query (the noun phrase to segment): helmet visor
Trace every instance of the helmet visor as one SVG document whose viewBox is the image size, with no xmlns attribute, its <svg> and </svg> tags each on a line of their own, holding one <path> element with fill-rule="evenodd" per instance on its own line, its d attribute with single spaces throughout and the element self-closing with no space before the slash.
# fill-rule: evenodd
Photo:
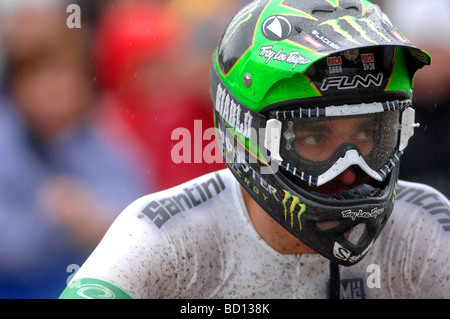
<svg viewBox="0 0 450 319">
<path fill-rule="evenodd" d="M 272 114 L 281 124 L 281 141 L 279 153 L 284 167 L 306 181 L 321 185 L 335 177 L 352 165 L 359 165 L 367 174 L 380 181 L 385 178 L 391 166 L 398 160 L 397 156 L 400 127 L 400 108 L 384 110 L 382 102 L 372 104 L 348 105 L 340 107 L 317 108 L 313 109 L 276 112 Z"/>
</svg>

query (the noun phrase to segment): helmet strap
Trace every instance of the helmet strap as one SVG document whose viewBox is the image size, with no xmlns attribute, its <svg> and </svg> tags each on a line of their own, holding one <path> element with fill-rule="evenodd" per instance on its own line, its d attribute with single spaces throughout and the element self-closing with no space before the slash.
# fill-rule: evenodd
<svg viewBox="0 0 450 319">
<path fill-rule="evenodd" d="M 328 284 L 327 291 L 328 299 L 340 299 L 340 279 L 339 268 L 339 264 L 330 261 L 330 279 Z"/>
</svg>

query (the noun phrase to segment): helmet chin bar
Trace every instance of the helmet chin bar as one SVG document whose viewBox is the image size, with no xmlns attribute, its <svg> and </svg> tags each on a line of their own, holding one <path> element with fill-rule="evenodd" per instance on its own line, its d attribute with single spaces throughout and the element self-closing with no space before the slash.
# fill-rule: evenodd
<svg viewBox="0 0 450 319">
<path fill-rule="evenodd" d="M 298 233 L 295 228 L 289 227 L 283 218 L 278 218 L 277 221 L 306 245 L 329 260 L 344 266 L 351 266 L 359 262 L 369 251 L 390 216 L 395 201 L 394 197 L 399 169 L 397 165 L 386 179 L 388 181 L 382 189 L 374 197 L 365 192 L 363 196 L 354 196 L 353 192 L 337 201 L 334 196 L 329 196 L 322 194 L 313 193 L 298 186 L 295 181 L 285 185 L 301 200 L 307 206 L 301 218 L 302 228 Z M 266 211 L 274 218 L 278 217 L 277 212 L 270 209 Z"/>
</svg>

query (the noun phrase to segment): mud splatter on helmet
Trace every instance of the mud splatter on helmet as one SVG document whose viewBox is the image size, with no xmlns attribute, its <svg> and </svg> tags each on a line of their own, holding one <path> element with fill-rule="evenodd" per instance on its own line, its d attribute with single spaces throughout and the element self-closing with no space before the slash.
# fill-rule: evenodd
<svg viewBox="0 0 450 319">
<path fill-rule="evenodd" d="M 228 166 L 242 186 L 269 215 L 306 245 L 333 262 L 348 266 L 359 262 L 373 244 L 393 210 L 401 156 L 415 128 L 411 94 L 414 76 L 417 70 L 431 63 L 431 56 L 417 48 L 400 32 L 379 7 L 365 0 L 256 0 L 247 5 L 232 18 L 213 55 L 211 70 L 211 93 L 215 108 L 215 124 L 220 148 Z M 370 177 L 370 181 L 340 193 L 326 194 L 318 190 L 351 167 L 361 175 Z M 336 127 L 345 120 L 358 126 L 353 138 L 316 152 L 314 146 L 322 143 L 320 131 Z"/>
</svg>

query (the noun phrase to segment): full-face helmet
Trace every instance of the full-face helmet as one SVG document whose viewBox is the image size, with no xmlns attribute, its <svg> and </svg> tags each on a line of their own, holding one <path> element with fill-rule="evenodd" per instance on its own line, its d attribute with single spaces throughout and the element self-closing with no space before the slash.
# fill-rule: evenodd
<svg viewBox="0 0 450 319">
<path fill-rule="evenodd" d="M 242 186 L 269 215 L 302 242 L 334 263 L 348 266 L 359 262 L 370 248 L 389 218 L 394 206 L 399 170 L 399 161 L 416 126 L 412 104 L 412 88 L 414 76 L 417 70 L 431 63 L 431 58 L 426 52 L 415 47 L 395 26 L 377 5 L 365 0 L 255 0 L 238 12 L 229 23 L 213 55 L 211 70 L 211 94 L 214 104 L 216 130 L 220 149 L 227 165 Z M 361 181 L 344 190 L 337 187 L 332 192 L 335 180 L 350 168 Z"/>
</svg>

